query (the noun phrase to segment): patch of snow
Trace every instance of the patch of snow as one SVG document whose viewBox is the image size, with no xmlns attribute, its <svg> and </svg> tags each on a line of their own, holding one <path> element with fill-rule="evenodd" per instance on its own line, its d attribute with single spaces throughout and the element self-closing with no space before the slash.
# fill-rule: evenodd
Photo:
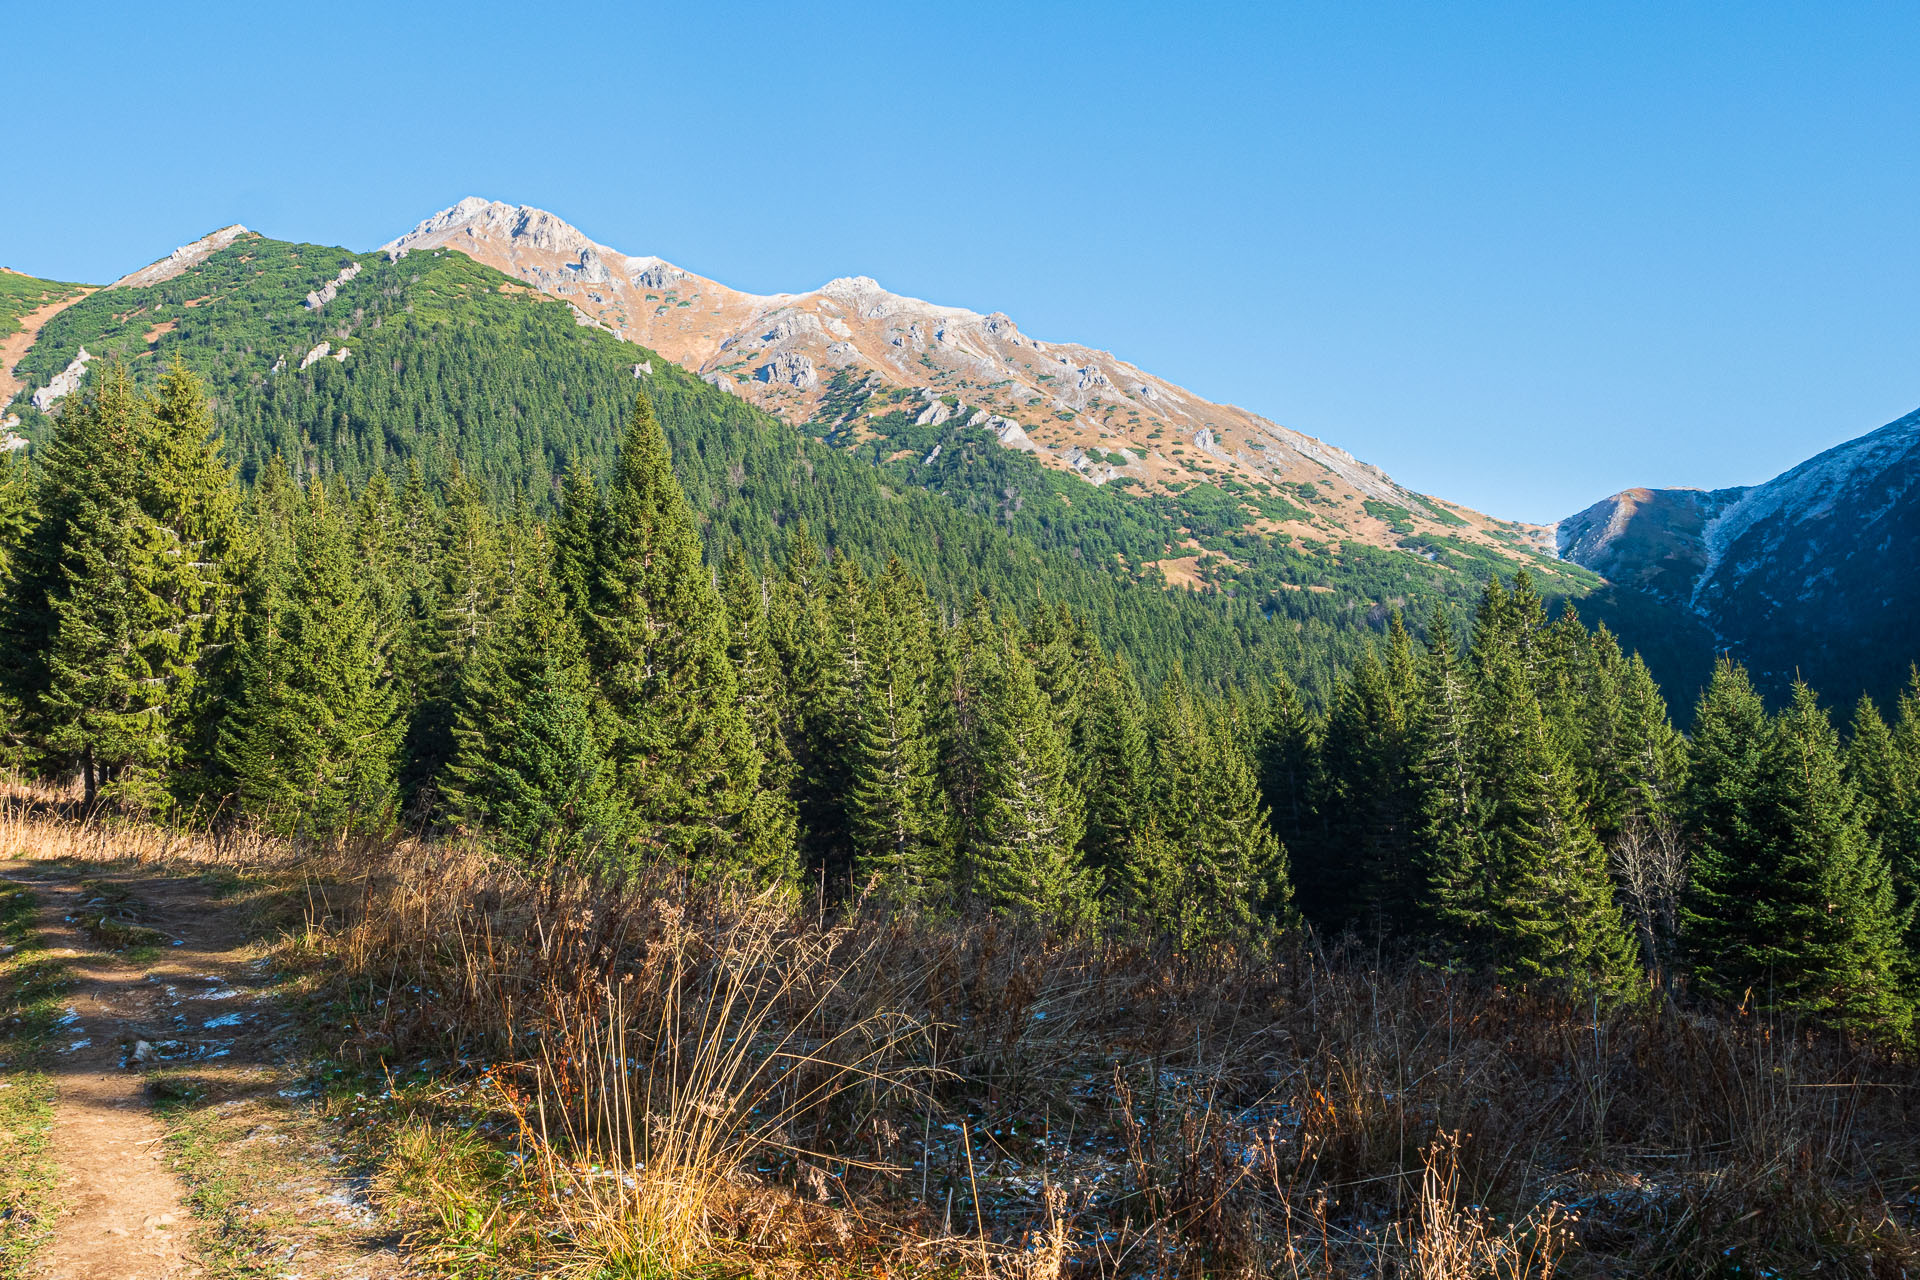
<svg viewBox="0 0 1920 1280">
<path fill-rule="evenodd" d="M 1794 524 L 1828 517 L 1857 477 L 1880 473 L 1920 446 L 1920 410 L 1875 431 L 1827 451 L 1750 490 L 1708 523 L 1701 533 L 1706 559 L 1688 604 L 1699 612 L 1702 596 L 1721 567 L 1729 550 L 1755 525 L 1786 513 Z M 1735 564 L 1736 576 L 1753 566 Z"/>
</svg>

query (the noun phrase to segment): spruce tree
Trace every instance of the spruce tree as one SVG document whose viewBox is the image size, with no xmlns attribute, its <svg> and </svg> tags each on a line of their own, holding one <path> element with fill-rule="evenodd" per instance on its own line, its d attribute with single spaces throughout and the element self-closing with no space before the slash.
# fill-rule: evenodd
<svg viewBox="0 0 1920 1280">
<path fill-rule="evenodd" d="M 552 524 L 552 553 L 557 584 L 578 625 L 584 629 L 589 626 L 596 571 L 597 546 L 602 512 L 601 496 L 590 472 L 583 463 L 576 460 L 566 473 L 558 514 Z"/>
<path fill-rule="evenodd" d="M 860 689 L 848 805 L 856 883 L 877 882 L 880 892 L 901 903 L 923 900 L 937 890 L 947 873 L 944 855 L 948 820 L 941 791 L 928 701 L 934 678 L 930 623 L 924 591 L 897 559 L 891 559 L 875 586 L 866 637 L 865 677 Z"/>
<path fill-rule="evenodd" d="M 1477 713 L 1484 738 L 1477 765 L 1482 834 L 1491 901 L 1474 904 L 1492 939 L 1491 960 L 1504 977 L 1566 989 L 1625 994 L 1634 980 L 1634 943 L 1616 903 L 1604 853 L 1582 815 L 1571 774 L 1551 734 L 1531 677 L 1516 654 L 1501 651 L 1488 658 Z"/>
<path fill-rule="evenodd" d="M 1151 764 L 1142 695 L 1129 667 L 1119 658 L 1097 668 L 1088 685 L 1084 710 L 1082 774 L 1087 817 L 1082 857 L 1105 899 L 1119 899 L 1129 864 L 1138 856 L 1133 843 L 1148 819 Z"/>
<path fill-rule="evenodd" d="M 785 711 L 789 698 L 770 635 L 766 592 L 737 547 L 728 557 L 722 587 L 728 626 L 728 660 L 736 675 L 741 705 L 762 763 L 759 787 L 746 820 L 750 847 L 766 851 L 774 859 L 756 867 L 760 875 L 772 880 L 794 880 L 799 874 L 795 790 L 798 769 L 789 744 Z"/>
<path fill-rule="evenodd" d="M 1291 920 L 1293 891 L 1285 853 L 1275 835 L 1254 774 L 1251 736 L 1224 719 L 1211 717 L 1200 707 L 1177 669 L 1161 689 L 1151 722 L 1153 772 L 1149 823 L 1153 838 L 1140 846 L 1125 897 L 1141 904 L 1155 926 L 1189 942 L 1254 936 Z"/>
<path fill-rule="evenodd" d="M 1755 959 L 1767 977 L 1766 999 L 1782 1008 L 1854 1031 L 1895 1039 L 1905 1038 L 1912 1021 L 1908 971 L 1890 868 L 1870 835 L 1856 790 L 1844 775 L 1838 738 L 1812 690 L 1796 681 L 1791 705 L 1780 713 L 1767 738 L 1754 811 L 1755 834 L 1771 873 L 1758 912 L 1765 939 Z"/>
<path fill-rule="evenodd" d="M 985 788 L 972 841 L 965 850 L 968 890 L 994 910 L 1041 921 L 1070 920 L 1088 915 L 1092 906 L 1091 885 L 1078 856 L 1084 821 L 1082 799 L 1072 786 L 1072 764 L 1049 701 L 1039 688 L 1031 665 L 1016 644 L 1004 643 L 989 658 L 983 687 L 979 766 Z"/>
<path fill-rule="evenodd" d="M 1000 677 L 1001 654 L 1007 642 L 984 599 L 976 597 L 967 615 L 946 639 L 936 669 L 939 691 L 933 701 L 940 760 L 940 775 L 951 823 L 948 845 L 963 852 L 977 843 L 984 823 L 986 798 L 992 782 L 988 741 L 994 696 Z M 955 889 L 967 892 L 968 865 L 963 858 L 955 871 Z"/>
<path fill-rule="evenodd" d="M 253 552 L 235 476 L 220 457 L 221 443 L 202 384 L 186 367 L 176 364 L 161 378 L 142 449 L 140 498 L 149 553 L 140 559 L 151 570 L 145 586 L 154 639 L 148 665 L 165 692 L 168 741 L 167 781 L 177 800 L 208 800 L 202 781 L 212 764 L 223 690 L 222 672 L 237 637 L 242 590 Z"/>
<path fill-rule="evenodd" d="M 218 754 L 235 783 L 240 805 L 282 829 L 322 835 L 381 820 L 392 808 L 394 759 L 402 726 L 377 625 L 343 515 L 329 503 L 321 486 L 309 487 L 294 517 L 290 540 L 270 539 L 249 590 L 248 609 L 237 650 L 234 698 L 220 722 Z"/>
<path fill-rule="evenodd" d="M 1495 949 L 1492 908 L 1497 894 L 1491 876 L 1494 868 L 1483 836 L 1479 710 L 1473 677 L 1458 648 L 1445 613 L 1435 607 L 1421 666 L 1421 715 L 1414 731 L 1415 784 L 1418 796 L 1421 899 L 1415 933 L 1445 943 L 1466 956 L 1491 956 Z"/>
<path fill-rule="evenodd" d="M 628 823 L 606 747 L 612 728 L 610 719 L 599 707 L 563 580 L 544 566 L 537 546 L 500 625 L 489 632 L 463 672 L 452 733 L 455 749 L 445 783 L 448 807 L 494 846 L 536 868 L 621 861 Z"/>
<path fill-rule="evenodd" d="M 829 638 L 833 629 L 827 617 L 823 556 L 802 521 L 789 529 L 780 577 L 771 581 L 767 604 L 767 635 L 771 656 L 782 676 L 779 687 L 781 725 L 793 757 L 791 789 L 797 812 L 800 865 L 810 874 L 823 874 L 828 862 L 838 862 L 845 826 L 843 780 L 838 775 L 839 756 L 831 751 L 840 741 L 831 733 L 841 712 Z"/>
<path fill-rule="evenodd" d="M 31 478 L 24 453 L 17 451 L 0 452 L 0 636 L 4 636 L 5 602 L 15 590 L 14 579 L 20 553 L 33 526 L 35 515 Z M 17 768 L 24 760 L 25 737 L 19 700 L 6 683 L 4 670 L 0 670 L 0 768 Z"/>
<path fill-rule="evenodd" d="M 1391 932 L 1406 926 L 1420 891 L 1414 844 L 1418 799 L 1412 788 L 1413 719 L 1417 716 L 1414 664 L 1409 642 L 1396 614 L 1385 664 L 1369 650 L 1336 688 L 1320 753 L 1322 791 L 1316 803 L 1327 825 L 1324 842 L 1316 845 L 1317 858 L 1296 868 L 1303 910 L 1315 923 L 1332 930 L 1355 927 L 1371 932 Z"/>
<path fill-rule="evenodd" d="M 163 511 L 180 478 L 159 451 L 165 433 L 153 423 L 153 404 L 136 394 L 124 368 L 111 365 L 98 370 L 90 393 L 66 402 L 45 458 L 36 497 L 40 520 L 21 551 L 0 619 L 0 681 L 20 709 L 20 727 L 42 771 L 80 768 L 90 808 L 106 783 L 114 794 L 145 808 L 161 800 L 168 768 L 179 754 L 177 737 L 197 658 L 203 622 L 192 614 L 207 594 L 193 588 L 200 570 L 183 560 L 182 528 L 158 524 L 142 500 Z"/>
<path fill-rule="evenodd" d="M 1722 658 L 1696 708 L 1690 740 L 1687 779 L 1682 799 L 1682 815 L 1695 847 L 1688 888 L 1681 912 L 1682 937 L 1700 990 L 1719 999 L 1738 1003 L 1749 989 L 1764 990 L 1769 979 L 1769 926 L 1762 909 L 1775 870 L 1767 861 L 1756 818 L 1769 726 L 1765 709 L 1744 668 Z"/>
<path fill-rule="evenodd" d="M 1271 811 L 1276 835 L 1292 854 L 1296 868 L 1306 856 L 1305 847 L 1315 838 L 1317 825 L 1313 805 L 1319 767 L 1319 739 L 1314 718 L 1303 703 L 1293 682 L 1281 673 L 1267 684 L 1257 748 L 1257 762 L 1261 791 Z"/>
<path fill-rule="evenodd" d="M 438 781 L 453 753 L 453 724 L 462 671 L 484 644 L 499 605 L 500 532 L 494 517 L 477 485 L 456 464 L 444 485 L 431 542 L 430 610 L 416 633 L 420 647 L 398 779 L 404 801 L 415 818 L 424 818 L 440 808 Z"/>
<path fill-rule="evenodd" d="M 1887 806 L 1881 824 L 1881 842 L 1895 882 L 1898 909 L 1907 923 L 1907 948 L 1920 978 L 1920 667 L 1916 667 L 1898 700 L 1897 716 L 1891 732 L 1898 776 L 1904 781 L 1895 801 Z"/>
<path fill-rule="evenodd" d="M 641 394 L 624 440 L 615 477 L 604 505 L 586 630 L 588 651 L 619 726 L 613 752 L 619 778 L 646 846 L 706 868 L 740 870 L 785 865 L 789 852 L 769 844 L 778 834 L 757 829 L 753 820 L 762 762 L 738 699 L 738 684 L 728 658 L 725 610 L 703 558 L 691 512 L 671 469 L 665 437 L 647 397 Z"/>
<path fill-rule="evenodd" d="M 11 582 L 16 558 L 34 523 L 35 509 L 30 470 L 24 450 L 0 450 L 0 588 Z"/>
<path fill-rule="evenodd" d="M 1672 726 L 1668 705 L 1645 662 L 1637 653 L 1627 661 L 1618 684 L 1622 724 L 1618 783 L 1626 797 L 1620 808 L 1617 826 L 1622 828 L 1635 821 L 1651 825 L 1674 822 L 1686 776 L 1688 743 Z"/>
</svg>

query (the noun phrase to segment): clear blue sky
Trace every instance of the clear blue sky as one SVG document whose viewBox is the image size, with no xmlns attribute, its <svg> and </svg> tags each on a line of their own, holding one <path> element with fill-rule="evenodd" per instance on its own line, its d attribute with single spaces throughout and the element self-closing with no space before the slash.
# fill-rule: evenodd
<svg viewBox="0 0 1920 1280">
<path fill-rule="evenodd" d="M 1107 348 L 1162 375 L 1344 446 L 1413 485 L 1511 518 L 1554 519 L 1629 484 L 1714 486 L 1755 481 L 1920 405 L 1920 7 L 1864 4 L 1156 5 L 591 5 L 552 0 L 508 5 L 12 5 L 6 18 L 11 167 L 0 209 L 0 263 L 54 277 L 106 280 L 232 220 L 276 236 L 370 248 L 468 193 L 543 206 L 627 253 L 653 253 L 737 287 L 771 292 L 864 273 L 903 293 L 1010 314 L 1031 334 Z"/>
</svg>

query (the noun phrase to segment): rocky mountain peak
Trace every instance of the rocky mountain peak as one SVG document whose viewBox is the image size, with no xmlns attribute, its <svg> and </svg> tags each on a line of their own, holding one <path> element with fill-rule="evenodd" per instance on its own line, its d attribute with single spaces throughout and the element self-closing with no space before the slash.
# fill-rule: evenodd
<svg viewBox="0 0 1920 1280">
<path fill-rule="evenodd" d="M 128 274 L 113 282 L 108 288 L 131 288 L 151 286 L 176 277 L 205 260 L 241 236 L 249 234 L 247 228 L 239 224 L 232 224 L 175 249 L 165 257 L 137 271 Z"/>
<path fill-rule="evenodd" d="M 587 321 L 657 351 L 711 383 L 799 425 L 833 413 L 828 432 L 859 437 L 868 421 L 903 412 L 917 423 L 944 416 L 925 397 L 966 406 L 951 418 L 1095 485 L 1123 481 L 1145 492 L 1178 492 L 1200 483 L 1253 494 L 1275 513 L 1258 521 L 1262 531 L 1334 543 L 1353 539 L 1393 548 L 1419 535 L 1464 539 L 1511 555 L 1552 550 L 1545 529 L 1496 523 L 1469 511 L 1434 504 L 1338 449 L 1233 406 L 1212 403 L 1095 347 L 1030 339 L 1003 311 L 985 314 L 894 293 L 869 276 L 842 276 L 806 293 L 758 295 L 738 291 L 653 256 L 630 256 L 601 244 L 545 210 L 469 197 L 423 221 L 385 247 L 390 254 L 441 247 L 456 249 L 567 302 Z"/>
<path fill-rule="evenodd" d="M 415 248 L 442 245 L 458 234 L 477 239 L 482 237 L 551 253 L 574 255 L 602 252 L 601 248 L 568 222 L 545 210 L 470 196 L 420 222 L 409 232 L 381 247 L 392 255 Z"/>
</svg>

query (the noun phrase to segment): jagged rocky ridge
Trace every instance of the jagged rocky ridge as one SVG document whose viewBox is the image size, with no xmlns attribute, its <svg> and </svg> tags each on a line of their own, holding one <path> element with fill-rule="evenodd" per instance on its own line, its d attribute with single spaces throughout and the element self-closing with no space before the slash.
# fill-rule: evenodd
<svg viewBox="0 0 1920 1280">
<path fill-rule="evenodd" d="M 1350 539 L 1392 548 L 1414 532 L 1458 538 L 1498 549 L 1548 550 L 1544 529 L 1504 523 L 1409 490 L 1345 451 L 1236 407 L 1211 403 L 1102 350 L 1031 338 L 1003 313 L 983 314 L 897 295 L 865 276 L 839 278 L 806 293 L 757 295 L 739 292 L 655 257 L 620 254 L 547 211 L 468 197 L 383 247 L 391 257 L 426 248 L 454 248 L 572 304 L 582 320 L 654 349 L 723 390 L 744 397 L 796 424 L 822 421 L 856 439 L 873 416 L 905 410 L 923 424 L 959 417 L 1011 446 L 1098 485 L 1124 478 L 1148 493 L 1227 479 L 1277 493 L 1310 493 L 1297 518 L 1266 522 L 1271 531 L 1334 542 Z"/>
</svg>

